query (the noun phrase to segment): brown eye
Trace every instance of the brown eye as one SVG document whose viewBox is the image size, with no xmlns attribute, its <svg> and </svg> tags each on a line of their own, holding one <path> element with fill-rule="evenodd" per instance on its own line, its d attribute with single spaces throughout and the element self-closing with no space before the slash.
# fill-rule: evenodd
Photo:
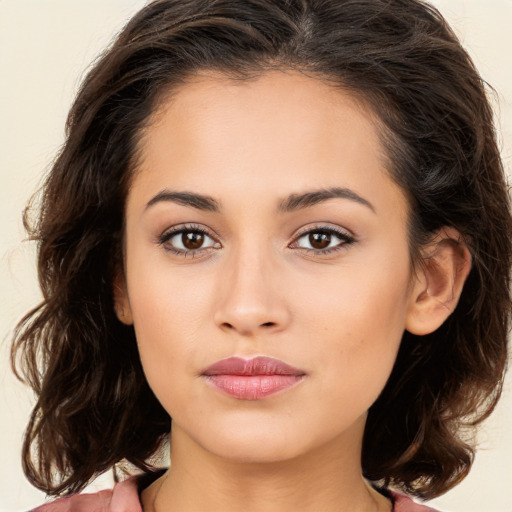
<svg viewBox="0 0 512 512">
<path fill-rule="evenodd" d="M 165 233 L 159 238 L 158 243 L 163 246 L 166 250 L 182 255 L 186 255 L 189 253 L 201 252 L 207 249 L 214 248 L 221 248 L 220 244 L 216 241 L 204 231 L 200 229 L 190 229 L 178 229 Z"/>
<path fill-rule="evenodd" d="M 324 232 L 313 232 L 309 234 L 309 242 L 312 248 L 317 249 L 325 249 L 330 245 L 331 241 L 331 234 Z"/>
<path fill-rule="evenodd" d="M 294 241 L 291 247 L 296 247 L 307 250 L 315 251 L 319 254 L 326 254 L 356 242 L 353 236 L 347 232 L 336 229 L 326 228 L 317 228 L 309 231 L 305 232 Z"/>
<path fill-rule="evenodd" d="M 185 248 L 189 250 L 194 250 L 198 249 L 203 245 L 205 237 L 203 233 L 197 232 L 182 232 L 182 243 Z"/>
</svg>

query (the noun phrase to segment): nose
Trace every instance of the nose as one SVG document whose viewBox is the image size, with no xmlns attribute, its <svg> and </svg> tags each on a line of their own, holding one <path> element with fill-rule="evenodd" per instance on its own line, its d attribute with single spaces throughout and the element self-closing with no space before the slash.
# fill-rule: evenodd
<svg viewBox="0 0 512 512">
<path fill-rule="evenodd" d="M 290 320 L 290 313 L 287 301 L 286 290 L 283 284 L 283 273 L 278 269 L 279 265 L 267 254 L 256 254 L 250 251 L 241 251 L 225 262 L 225 271 L 219 281 L 215 307 L 214 320 L 217 326 L 223 330 L 235 332 L 240 335 L 251 337 L 264 332 L 268 333 L 280 331 L 286 328 Z"/>
</svg>

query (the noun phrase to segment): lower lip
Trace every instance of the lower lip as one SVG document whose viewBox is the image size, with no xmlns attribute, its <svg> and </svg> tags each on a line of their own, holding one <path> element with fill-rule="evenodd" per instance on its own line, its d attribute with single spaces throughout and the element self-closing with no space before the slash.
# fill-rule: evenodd
<svg viewBox="0 0 512 512">
<path fill-rule="evenodd" d="M 234 375 L 207 375 L 206 378 L 211 385 L 226 394 L 241 400 L 258 400 L 290 388 L 303 380 L 303 375 L 252 375 L 248 376 Z"/>
</svg>

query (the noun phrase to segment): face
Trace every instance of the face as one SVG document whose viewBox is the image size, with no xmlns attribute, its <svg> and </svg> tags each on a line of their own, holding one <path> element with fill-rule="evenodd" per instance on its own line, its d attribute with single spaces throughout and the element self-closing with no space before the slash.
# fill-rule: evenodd
<svg viewBox="0 0 512 512">
<path fill-rule="evenodd" d="M 360 446 L 367 411 L 382 390 L 391 371 L 411 307 L 411 269 L 407 232 L 407 203 L 403 193 L 388 175 L 374 117 L 348 94 L 296 73 L 273 72 L 240 84 L 216 74 L 198 75 L 174 94 L 153 117 L 140 142 L 141 159 L 127 199 L 125 243 L 125 283 L 117 298 L 124 311 L 121 320 L 134 324 L 143 367 L 152 390 L 173 419 L 173 436 L 178 433 L 203 449 L 220 456 L 243 461 L 271 461 L 289 459 L 335 442 Z"/>
</svg>

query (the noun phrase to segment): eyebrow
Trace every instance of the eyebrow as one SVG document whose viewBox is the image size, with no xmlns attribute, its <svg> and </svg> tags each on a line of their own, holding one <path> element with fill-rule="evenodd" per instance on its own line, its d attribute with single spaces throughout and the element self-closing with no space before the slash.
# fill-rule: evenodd
<svg viewBox="0 0 512 512">
<path fill-rule="evenodd" d="M 322 189 L 291 195 L 279 203 L 278 208 L 278 212 L 283 213 L 291 212 L 307 208 L 333 198 L 347 199 L 365 206 L 375 213 L 375 209 L 371 203 L 350 189 L 337 187 Z M 171 202 L 203 211 L 220 213 L 220 203 L 212 197 L 206 195 L 185 191 L 181 192 L 164 189 L 147 202 L 145 210 L 160 202 Z"/>
<path fill-rule="evenodd" d="M 220 205 L 214 198 L 204 195 L 191 192 L 183 192 L 171 191 L 167 189 L 164 189 L 152 198 L 146 205 L 145 210 L 157 203 L 167 201 L 176 203 L 185 206 L 192 207 L 199 210 L 213 212 L 220 212 Z"/>
<path fill-rule="evenodd" d="M 374 206 L 367 200 L 362 197 L 352 190 L 347 188 L 332 187 L 330 188 L 322 189 L 313 191 L 309 191 L 304 193 L 291 195 L 279 204 L 278 211 L 283 213 L 290 212 L 305 208 L 310 207 L 330 199 L 337 198 L 350 200 L 365 206 L 375 213 L 376 212 Z"/>
</svg>

